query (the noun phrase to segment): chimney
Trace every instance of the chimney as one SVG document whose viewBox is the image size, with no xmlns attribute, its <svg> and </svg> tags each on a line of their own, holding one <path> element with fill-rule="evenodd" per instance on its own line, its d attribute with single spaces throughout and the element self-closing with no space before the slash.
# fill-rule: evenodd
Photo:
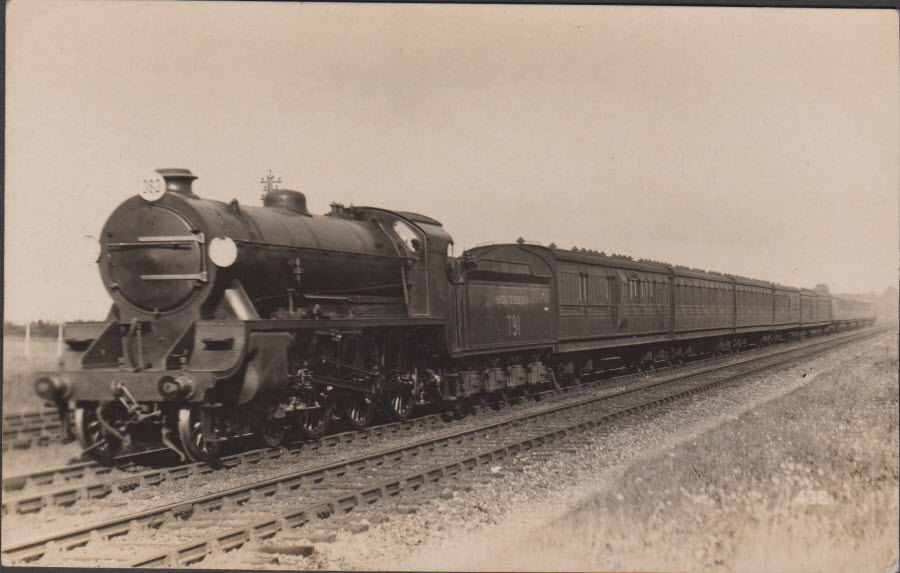
<svg viewBox="0 0 900 573">
<path fill-rule="evenodd" d="M 179 193 L 191 197 L 197 197 L 192 191 L 191 186 L 193 180 L 197 178 L 193 175 L 189 169 L 177 168 L 165 168 L 155 170 L 164 178 L 165 186 L 167 192 Z"/>
</svg>

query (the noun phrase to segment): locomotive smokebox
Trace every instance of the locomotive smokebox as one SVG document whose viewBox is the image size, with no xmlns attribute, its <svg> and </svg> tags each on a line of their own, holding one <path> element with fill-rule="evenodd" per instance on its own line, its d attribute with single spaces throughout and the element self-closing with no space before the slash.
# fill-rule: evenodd
<svg viewBox="0 0 900 573">
<path fill-rule="evenodd" d="M 165 168 L 155 170 L 164 178 L 166 191 L 181 194 L 192 197 L 197 197 L 192 190 L 192 181 L 198 178 L 193 175 L 189 169 L 179 168 Z"/>
</svg>

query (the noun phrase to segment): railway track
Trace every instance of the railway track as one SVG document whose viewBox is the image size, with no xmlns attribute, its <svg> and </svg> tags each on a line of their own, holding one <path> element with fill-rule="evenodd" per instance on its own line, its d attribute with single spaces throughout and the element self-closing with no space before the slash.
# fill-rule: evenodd
<svg viewBox="0 0 900 573">
<path fill-rule="evenodd" d="M 165 505 L 3 548 L 2 553 L 7 563 L 50 565 L 83 561 L 106 566 L 178 566 L 200 561 L 211 553 L 233 549 L 252 542 L 288 536 L 310 521 L 342 516 L 345 512 L 417 489 L 421 486 L 557 441 L 565 437 L 717 387 L 737 382 L 762 372 L 814 356 L 841 345 L 871 337 L 886 329 L 872 329 L 729 364 L 655 380 L 557 405 L 551 405 L 531 413 L 309 469 L 299 471 Z M 146 555 L 135 560 L 135 545 L 146 551 Z"/>
<path fill-rule="evenodd" d="M 223 457 L 214 464 L 202 462 L 178 464 L 166 467 L 150 468 L 142 464 L 151 456 L 171 454 L 167 449 L 160 449 L 120 456 L 115 466 L 107 467 L 92 461 L 73 464 L 3 479 L 2 513 L 33 513 L 50 506 L 67 506 L 81 500 L 102 498 L 115 491 L 130 491 L 136 488 L 213 472 L 268 460 L 285 458 L 298 454 L 311 455 L 338 445 L 371 440 L 386 436 L 409 434 L 430 427 L 444 426 L 442 414 L 427 414 L 402 423 L 398 422 L 375 426 L 364 430 L 343 432 L 326 436 L 314 442 L 300 442 L 277 448 L 263 448 L 240 452 Z M 546 391 L 526 397 L 540 399 L 590 391 L 590 387 L 602 381 L 584 383 L 581 387 Z M 627 375 L 613 379 L 619 381 L 636 378 L 639 375 Z M 49 487 L 63 485 L 54 489 Z"/>
<path fill-rule="evenodd" d="M 157 456 L 167 456 L 170 461 L 175 460 L 174 454 L 165 447 L 117 456 L 114 467 L 104 466 L 94 461 L 74 461 L 68 464 L 27 474 L 9 476 L 2 479 L 2 490 L 7 494 L 2 503 L 3 515 L 9 511 L 32 512 L 53 505 L 67 505 L 78 500 L 100 497 L 120 486 L 129 489 L 148 483 L 158 484 L 170 477 L 178 478 L 223 468 L 232 468 L 245 463 L 251 463 L 298 453 L 305 447 L 305 452 L 336 445 L 433 425 L 442 419 L 442 414 L 427 414 L 402 422 L 383 424 L 362 430 L 330 434 L 315 442 L 296 442 L 283 447 L 255 449 L 223 457 L 213 465 L 202 463 L 188 463 L 160 470 L 137 473 L 147 469 L 148 461 Z M 540 399 L 587 390 L 596 384 L 639 378 L 641 374 L 629 374 L 587 381 L 579 386 L 538 392 L 528 396 L 497 403 L 502 405 L 522 399 Z M 104 484 L 98 483 L 85 485 L 74 483 L 79 480 L 116 475 Z M 696 367 L 712 359 L 703 359 L 688 364 L 686 368 Z M 30 488 L 27 499 L 16 497 L 16 493 Z M 63 485 L 70 486 L 64 489 L 50 492 L 45 488 Z M 657 372 L 664 372 L 670 368 L 662 367 Z M 123 472 L 131 475 L 121 476 Z"/>
<path fill-rule="evenodd" d="M 34 446 L 44 446 L 60 440 L 60 430 L 61 426 L 57 410 L 49 408 L 41 410 L 26 412 L 4 414 L 2 418 L 2 452 L 11 449 L 27 449 Z"/>
<path fill-rule="evenodd" d="M 408 434 L 441 424 L 440 414 L 429 414 L 401 423 L 390 423 L 358 431 L 345 432 L 329 435 L 315 442 L 298 442 L 278 448 L 263 448 L 240 452 L 224 457 L 214 464 L 198 463 L 170 464 L 175 458 L 164 448 L 119 456 L 115 467 L 106 467 L 91 461 L 77 463 L 27 474 L 3 478 L 2 485 L 4 494 L 0 508 L 4 516 L 10 513 L 34 513 L 51 506 L 69 506 L 79 501 L 103 498 L 116 491 L 125 492 L 150 485 L 158 485 L 166 481 L 182 479 L 192 476 L 209 474 L 220 469 L 229 469 L 268 460 L 288 458 L 298 454 L 311 455 L 337 445 L 374 439 L 385 436 Z M 528 397 L 540 400 L 565 399 L 573 393 L 588 392 L 597 384 L 623 383 L 644 378 L 639 374 L 625 374 L 614 377 L 589 381 L 578 387 L 543 391 Z M 685 367 L 690 371 L 703 367 L 713 358 L 694 361 Z M 155 457 L 170 461 L 169 465 L 147 467 L 147 462 Z M 738 364 L 754 359 L 755 355 L 772 349 L 758 349 Z M 665 375 L 669 368 L 661 368 L 656 374 Z M 727 368 L 731 364 L 724 364 L 715 368 Z"/>
<path fill-rule="evenodd" d="M 52 408 L 45 408 L 41 410 L 24 412 L 9 413 L 3 414 L 2 421 L 3 427 L 12 429 L 35 424 L 44 423 L 56 419 L 57 415 L 57 410 Z"/>
</svg>

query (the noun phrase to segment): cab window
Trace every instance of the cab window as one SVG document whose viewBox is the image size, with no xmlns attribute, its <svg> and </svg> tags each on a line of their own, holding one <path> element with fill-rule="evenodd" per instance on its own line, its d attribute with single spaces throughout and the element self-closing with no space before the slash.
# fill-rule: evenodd
<svg viewBox="0 0 900 573">
<path fill-rule="evenodd" d="M 398 219 L 393 222 L 393 231 L 401 240 L 408 249 L 415 253 L 422 253 L 423 242 L 419 232 L 415 230 L 406 222 Z"/>
</svg>

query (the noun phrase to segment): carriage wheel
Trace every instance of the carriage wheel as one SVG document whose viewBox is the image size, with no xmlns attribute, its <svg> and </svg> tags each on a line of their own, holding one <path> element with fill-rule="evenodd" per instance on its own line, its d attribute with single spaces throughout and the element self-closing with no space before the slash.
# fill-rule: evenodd
<svg viewBox="0 0 900 573">
<path fill-rule="evenodd" d="M 457 420 L 462 418 L 464 414 L 463 409 L 463 403 L 460 401 L 457 401 L 444 404 L 441 413 L 441 419 L 446 422 Z"/>
<path fill-rule="evenodd" d="M 110 465 L 117 454 L 122 450 L 122 442 L 115 436 L 105 432 L 98 416 L 103 406 L 98 406 L 95 408 L 76 407 L 74 418 L 76 436 L 80 445 L 85 451 L 84 453 L 93 459 L 103 464 Z"/>
<path fill-rule="evenodd" d="M 268 407 L 258 415 L 254 430 L 254 434 L 261 443 L 269 447 L 279 447 L 284 441 L 287 431 L 287 426 L 284 413 L 276 404 Z"/>
<path fill-rule="evenodd" d="M 391 392 L 387 394 L 388 412 L 393 420 L 403 422 L 408 419 L 415 407 L 415 399 L 410 389 L 403 389 Z"/>
<path fill-rule="evenodd" d="M 375 410 L 374 405 L 370 397 L 361 395 L 347 400 L 345 409 L 344 416 L 352 428 L 356 430 L 361 430 L 367 428 L 373 419 Z"/>
<path fill-rule="evenodd" d="M 208 415 L 202 409 L 195 407 L 180 409 L 178 419 L 178 433 L 180 441 L 185 453 L 192 461 L 205 462 L 211 461 L 217 458 L 221 449 L 221 442 L 215 441 L 209 441 L 203 432 L 203 416 Z"/>
</svg>

